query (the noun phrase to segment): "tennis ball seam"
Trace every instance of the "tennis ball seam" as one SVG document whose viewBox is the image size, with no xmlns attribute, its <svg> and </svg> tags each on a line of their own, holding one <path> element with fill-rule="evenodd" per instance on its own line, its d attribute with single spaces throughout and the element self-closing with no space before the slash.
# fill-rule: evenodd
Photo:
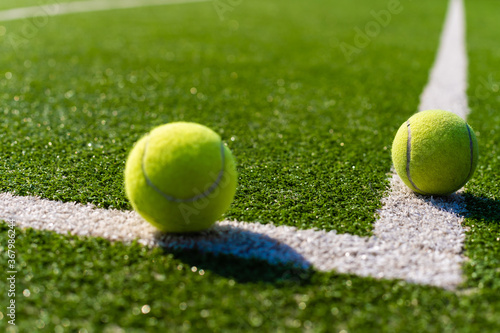
<svg viewBox="0 0 500 333">
<path fill-rule="evenodd" d="M 407 124 L 407 129 L 408 134 L 407 139 L 407 146 L 406 171 L 407 177 L 412 186 L 417 190 L 426 195 L 428 195 L 428 193 L 422 190 L 418 187 L 416 185 L 413 181 L 411 175 L 410 171 L 411 155 L 411 129 L 410 122 L 408 119 Z"/>
<path fill-rule="evenodd" d="M 473 153 L 474 153 L 472 136 L 471 131 L 471 130 L 468 124 L 466 122 L 466 125 L 468 133 L 470 148 L 470 166 L 468 175 L 465 181 L 460 187 L 463 187 L 468 181 L 471 177 L 473 172 L 474 156 Z"/>
<path fill-rule="evenodd" d="M 406 171 L 407 177 L 412 186 L 423 194 L 426 195 L 432 195 L 422 190 L 413 182 L 410 171 L 411 155 L 411 131 L 410 120 L 408 120 L 407 123 L 408 134 L 407 139 L 407 146 Z M 460 188 L 464 186 L 470 178 L 473 170 L 474 159 L 474 155 L 473 142 L 470 127 L 466 122 L 466 127 L 468 132 L 470 151 L 470 163 L 469 172 L 465 182 L 461 184 Z"/>
<path fill-rule="evenodd" d="M 168 194 L 164 192 L 156 186 L 148 176 L 145 167 L 145 162 L 147 153 L 147 149 L 149 140 L 149 133 L 145 143 L 141 164 L 142 172 L 146 182 L 146 184 L 168 201 L 176 203 L 191 203 L 196 201 L 207 197 L 217 188 L 221 181 L 224 174 L 225 162 L 225 156 L 224 145 L 222 141 L 220 146 L 221 148 L 221 168 L 215 181 L 202 193 L 196 195 L 190 198 L 184 199 L 177 198 Z"/>
</svg>

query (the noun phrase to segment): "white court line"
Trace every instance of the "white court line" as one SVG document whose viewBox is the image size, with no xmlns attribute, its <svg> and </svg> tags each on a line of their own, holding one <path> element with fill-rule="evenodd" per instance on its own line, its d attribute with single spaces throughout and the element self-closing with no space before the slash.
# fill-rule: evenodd
<svg viewBox="0 0 500 333">
<path fill-rule="evenodd" d="M 451 111 L 465 119 L 469 112 L 467 93 L 467 69 L 468 65 L 465 38 L 465 20 L 463 0 L 451 0 L 450 5 L 447 24 L 445 26 L 441 37 L 440 46 L 435 64 L 430 74 L 430 80 L 423 92 L 420 98 L 420 111 L 438 108 Z"/>
<path fill-rule="evenodd" d="M 335 270 L 342 273 L 351 273 L 379 278 L 395 278 L 452 289 L 462 282 L 461 264 L 464 259 L 461 255 L 465 234 L 461 224 L 465 210 L 460 193 L 444 199 L 425 199 L 412 193 L 395 174 L 391 179 L 391 195 L 383 200 L 384 207 L 379 212 L 380 217 L 375 223 L 373 237 L 364 237 L 314 230 L 301 230 L 291 227 L 227 221 L 220 222 L 210 230 L 198 236 L 180 236 L 159 233 L 135 213 L 102 209 L 71 203 L 62 203 L 31 197 L 17 197 L 7 193 L 0 194 L 0 218 L 15 221 L 20 228 L 29 227 L 84 236 L 99 236 L 115 241 L 129 242 L 138 239 L 141 244 L 177 249 L 196 249 L 216 254 L 229 254 L 242 258 L 257 258 L 273 263 L 291 263 L 303 268 L 310 267 L 323 271 Z M 462 0 L 451 0 L 443 33 L 441 47 L 451 49 L 438 52 L 453 55 L 464 51 L 464 35 L 450 32 L 463 31 L 464 20 Z M 456 91 L 455 85 L 462 85 L 466 68 L 466 62 L 449 73 L 449 82 L 443 85 L 433 84 L 433 74 L 428 86 L 441 90 L 431 95 L 443 97 L 432 102 L 432 108 L 443 107 Z M 434 69 L 441 66 L 440 62 L 453 63 L 448 59 L 438 56 Z M 455 96 L 460 99 L 467 101 L 466 96 Z M 426 105 L 427 101 L 423 100 L 421 105 Z"/>
<path fill-rule="evenodd" d="M 92 12 L 119 9 L 127 9 L 140 7 L 169 5 L 191 3 L 206 2 L 211 0 L 90 0 L 88 1 L 79 1 L 75 2 L 43 4 L 38 6 L 16 8 L 0 11 L 0 22 L 10 21 L 23 19 L 40 16 L 54 16 L 78 13 Z"/>
<path fill-rule="evenodd" d="M 246 259 L 255 258 L 273 263 L 290 263 L 302 268 L 312 267 L 321 271 L 336 271 L 380 278 L 401 278 L 414 283 L 429 284 L 452 289 L 462 280 L 456 274 L 455 253 L 460 251 L 460 242 L 464 236 L 454 225 L 455 215 L 449 211 L 461 212 L 457 202 L 435 201 L 433 220 L 425 220 L 429 204 L 415 197 L 399 179 L 394 179 L 393 188 L 397 194 L 397 199 L 389 202 L 389 210 L 396 210 L 394 214 L 385 217 L 392 223 L 375 225 L 374 237 L 365 237 L 314 230 L 298 230 L 294 227 L 227 221 L 221 222 L 205 233 L 195 236 L 171 235 L 158 232 L 134 212 L 100 209 L 87 205 L 57 202 L 31 197 L 15 197 L 8 193 L 0 193 L 0 219 L 15 221 L 18 227 L 48 230 L 63 234 L 71 233 L 75 235 L 101 237 L 116 241 L 130 242 L 134 240 L 148 246 L 160 246 L 173 249 L 196 249 L 215 254 L 227 254 Z M 412 200 L 412 204 L 407 207 L 396 206 Z M 437 230 L 435 226 L 436 218 L 443 225 Z M 405 221 L 408 215 L 414 218 L 410 221 Z"/>
</svg>

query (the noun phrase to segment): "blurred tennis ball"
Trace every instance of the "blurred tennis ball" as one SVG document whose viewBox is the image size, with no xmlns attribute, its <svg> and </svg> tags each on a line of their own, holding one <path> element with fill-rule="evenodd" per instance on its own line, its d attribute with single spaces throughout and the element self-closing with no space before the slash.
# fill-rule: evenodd
<svg viewBox="0 0 500 333">
<path fill-rule="evenodd" d="M 220 136 L 210 129 L 199 124 L 184 122 L 175 122 L 156 127 L 138 141 L 130 153 L 125 166 L 125 187 L 126 193 L 133 207 L 143 218 L 162 231 L 171 232 L 194 232 L 208 229 L 228 209 L 234 197 L 237 183 L 237 174 L 234 159 L 230 150 L 221 140 Z"/>
<path fill-rule="evenodd" d="M 451 112 L 439 110 L 429 110 L 417 113 L 408 119 L 408 121 L 402 124 L 395 137 L 392 148 L 392 159 L 397 173 L 408 187 L 418 193 L 426 195 L 449 195 L 464 186 L 474 173 L 478 160 L 478 144 L 474 131 L 462 118 Z"/>
</svg>

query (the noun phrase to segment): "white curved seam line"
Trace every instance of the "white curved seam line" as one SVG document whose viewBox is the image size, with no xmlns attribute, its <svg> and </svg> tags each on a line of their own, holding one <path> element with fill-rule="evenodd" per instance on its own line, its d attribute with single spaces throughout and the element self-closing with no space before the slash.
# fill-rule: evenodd
<svg viewBox="0 0 500 333">
<path fill-rule="evenodd" d="M 166 193 L 156 186 L 152 180 L 149 177 L 146 171 L 145 160 L 146 162 L 146 156 L 149 139 L 147 139 L 145 145 L 143 155 L 141 161 L 141 166 L 143 175 L 146 182 L 149 187 L 150 187 L 168 201 L 179 203 L 191 203 L 204 198 L 208 197 L 217 187 L 220 183 L 224 174 L 225 162 L 225 158 L 224 145 L 222 140 L 220 144 L 221 164 L 221 169 L 218 173 L 216 180 L 203 192 L 186 199 L 177 198 Z"/>
</svg>

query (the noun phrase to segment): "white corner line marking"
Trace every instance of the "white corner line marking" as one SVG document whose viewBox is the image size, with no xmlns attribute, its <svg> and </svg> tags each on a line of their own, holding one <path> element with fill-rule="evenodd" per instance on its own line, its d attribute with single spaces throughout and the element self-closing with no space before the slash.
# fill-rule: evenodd
<svg viewBox="0 0 500 333">
<path fill-rule="evenodd" d="M 465 231 L 462 226 L 464 215 L 467 211 L 461 191 L 448 197 L 442 198 L 426 198 L 412 193 L 402 182 L 396 173 L 392 169 L 391 188 L 389 197 L 383 199 L 384 205 L 380 212 L 380 219 L 375 222 L 375 234 L 384 237 L 392 235 L 392 239 L 401 239 L 401 249 L 412 242 L 417 246 L 421 246 L 422 250 L 415 254 L 415 258 L 422 259 L 424 264 L 411 274 L 421 273 L 428 276 L 433 282 L 428 284 L 454 289 L 463 282 L 462 263 L 466 258 L 462 255 L 465 238 Z M 435 62 L 430 72 L 429 81 L 420 97 L 419 111 L 431 109 L 441 109 L 451 111 L 465 119 L 469 112 L 467 93 L 467 73 L 468 67 L 465 32 L 465 13 L 463 0 L 450 0 Z M 442 270 L 446 271 L 446 281 L 435 282 L 440 276 Z M 429 244 L 433 244 L 431 252 L 425 250 Z M 406 256 L 404 260 L 417 260 Z"/>
<path fill-rule="evenodd" d="M 379 212 L 380 217 L 374 224 L 374 237 L 364 237 L 317 230 L 299 230 L 293 227 L 231 221 L 220 222 L 204 233 L 193 236 L 165 234 L 157 231 L 134 212 L 100 209 L 87 205 L 57 202 L 33 197 L 20 197 L 0 192 L 0 219 L 16 222 L 18 227 L 48 230 L 63 234 L 69 233 L 81 236 L 99 236 L 114 241 L 130 242 L 136 240 L 147 246 L 159 246 L 171 249 L 195 249 L 215 254 L 229 254 L 241 258 L 257 258 L 273 263 L 290 263 L 303 268 L 312 267 L 320 271 L 334 271 L 378 278 L 403 279 L 410 282 L 437 286 L 448 289 L 455 289 L 462 281 L 461 265 L 465 257 L 461 255 L 465 234 L 461 225 L 462 215 L 465 211 L 461 194 L 455 194 L 447 198 L 423 198 L 412 193 L 397 176 L 392 175 L 390 196 L 383 199 L 383 207 Z M 462 0 L 451 0 L 440 46 L 453 48 L 438 53 L 456 54 L 464 49 L 460 38 L 453 42 L 449 38 L 457 38 L 455 31 L 463 29 L 463 18 L 457 17 L 461 13 L 456 6 L 462 6 Z M 440 90 L 431 96 L 442 96 L 442 100 L 436 100 L 430 104 L 438 108 L 442 102 L 454 99 L 447 94 L 455 94 L 457 90 L 451 85 L 464 83 L 454 81 L 441 85 L 434 84 L 432 75 L 428 86 Z M 442 66 L 439 62 L 454 63 L 439 56 L 434 68 Z M 455 67 L 453 71 L 466 71 L 466 67 Z M 424 93 L 422 105 L 428 104 Z M 457 96 L 466 100 L 467 96 Z"/>
<path fill-rule="evenodd" d="M 4 22 L 30 18 L 40 16 L 54 16 L 81 13 L 102 11 L 118 9 L 127 9 L 140 7 L 157 6 L 192 3 L 207 2 L 210 0 L 89 0 L 87 1 L 66 2 L 47 4 L 43 4 L 38 6 L 14 8 L 0 11 L 0 22 Z"/>
<path fill-rule="evenodd" d="M 440 45 L 434 65 L 430 73 L 430 79 L 420 98 L 420 102 L 419 111 L 434 109 L 450 110 L 465 119 L 470 111 L 468 106 L 467 89 L 467 72 L 468 64 L 465 37 L 465 13 L 463 0 L 450 0 L 446 23 L 441 36 Z"/>
</svg>

